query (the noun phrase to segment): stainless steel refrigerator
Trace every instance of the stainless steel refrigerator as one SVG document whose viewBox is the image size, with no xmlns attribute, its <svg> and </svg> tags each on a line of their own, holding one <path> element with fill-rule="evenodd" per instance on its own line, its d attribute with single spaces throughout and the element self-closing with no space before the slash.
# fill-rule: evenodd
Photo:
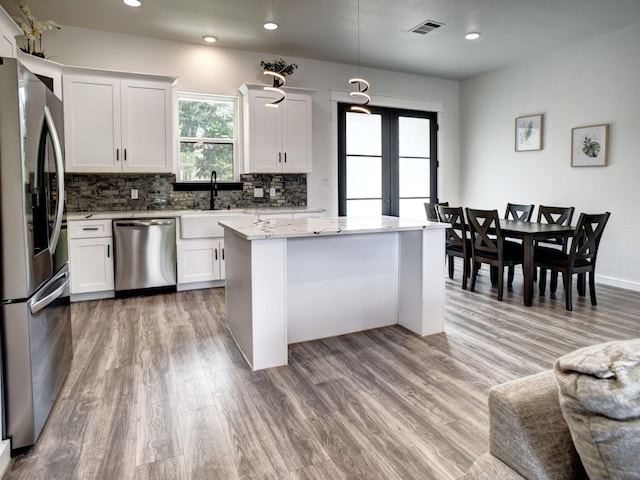
<svg viewBox="0 0 640 480">
<path fill-rule="evenodd" d="M 39 437 L 69 370 L 72 356 L 68 262 L 55 253 L 66 252 L 59 239 L 64 217 L 64 166 L 62 145 L 63 121 L 62 102 L 33 74 L 14 59 L 0 57 L 0 273 L 3 392 L 3 438 L 10 438 L 12 453 L 33 445 Z"/>
</svg>

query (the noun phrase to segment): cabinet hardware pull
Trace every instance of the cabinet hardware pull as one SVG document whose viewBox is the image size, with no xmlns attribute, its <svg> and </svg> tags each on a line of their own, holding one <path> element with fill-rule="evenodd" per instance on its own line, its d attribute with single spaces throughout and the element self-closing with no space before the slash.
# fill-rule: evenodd
<svg viewBox="0 0 640 480">
<path fill-rule="evenodd" d="M 124 161 L 127 161 L 127 150 L 125 147 L 124 152 Z"/>
<path fill-rule="evenodd" d="M 278 162 L 281 163 L 282 161 L 282 154 L 280 151 L 278 154 Z"/>
<path fill-rule="evenodd" d="M 287 163 L 287 154 L 285 151 L 284 156 L 284 162 Z"/>
<path fill-rule="evenodd" d="M 218 258 L 218 249 L 216 249 L 218 248 L 214 249 L 215 253 L 215 259 L 217 262 Z"/>
<path fill-rule="evenodd" d="M 119 161 L 120 160 L 119 155 L 119 149 L 120 148 L 116 149 L 116 161 Z"/>
<path fill-rule="evenodd" d="M 83 227 L 82 230 L 85 231 L 97 231 L 100 229 L 97 227 Z"/>
<path fill-rule="evenodd" d="M 107 258 L 110 258 L 111 254 L 110 256 L 110 245 L 107 245 Z"/>
<path fill-rule="evenodd" d="M 222 260 L 225 260 L 225 251 L 223 247 L 221 250 L 222 258 Z"/>
</svg>

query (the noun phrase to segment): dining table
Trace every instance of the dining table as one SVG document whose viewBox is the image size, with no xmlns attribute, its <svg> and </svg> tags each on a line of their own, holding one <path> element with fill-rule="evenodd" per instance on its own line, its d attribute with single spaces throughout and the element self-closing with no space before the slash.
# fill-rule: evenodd
<svg viewBox="0 0 640 480">
<path fill-rule="evenodd" d="M 535 272 L 534 252 L 535 242 L 570 237 L 574 234 L 575 227 L 570 225 L 564 225 L 532 222 L 508 219 L 500 219 L 500 228 L 504 237 L 522 240 L 524 255 L 523 269 L 524 285 L 524 306 L 532 306 L 533 297 Z"/>
</svg>

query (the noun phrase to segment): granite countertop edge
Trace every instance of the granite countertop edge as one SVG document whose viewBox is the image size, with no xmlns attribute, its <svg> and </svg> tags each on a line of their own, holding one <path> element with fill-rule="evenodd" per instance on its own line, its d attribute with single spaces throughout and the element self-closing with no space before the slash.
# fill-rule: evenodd
<svg viewBox="0 0 640 480">
<path fill-rule="evenodd" d="M 306 207 L 265 207 L 263 208 L 244 208 L 212 210 L 190 210 L 186 209 L 178 210 L 150 210 L 108 211 L 102 211 L 70 212 L 66 214 L 67 221 L 90 220 L 127 219 L 138 218 L 156 218 L 179 217 L 186 215 L 207 216 L 212 216 L 239 215 L 243 214 L 252 215 L 284 215 L 298 213 L 322 213 L 326 211 L 322 208 Z"/>
</svg>

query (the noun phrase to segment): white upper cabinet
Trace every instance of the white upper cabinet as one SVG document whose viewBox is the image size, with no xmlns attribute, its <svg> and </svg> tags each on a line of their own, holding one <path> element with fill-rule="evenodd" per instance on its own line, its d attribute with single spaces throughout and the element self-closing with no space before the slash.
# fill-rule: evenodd
<svg viewBox="0 0 640 480">
<path fill-rule="evenodd" d="M 12 58 L 16 57 L 17 46 L 16 44 L 15 37 L 22 34 L 21 30 L 12 19 L 10 15 L 0 6 L 0 57 L 10 57 Z"/>
<path fill-rule="evenodd" d="M 286 99 L 276 108 L 265 106 L 281 96 L 277 93 L 262 90 L 264 85 L 243 84 L 240 89 L 243 96 L 244 147 L 245 173 L 308 173 L 312 171 L 312 97 L 313 91 L 299 88 L 284 88 Z"/>
<path fill-rule="evenodd" d="M 66 165 L 68 172 L 89 172 L 160 173 L 172 171 L 172 80 L 151 80 L 110 76 L 68 74 L 63 77 Z"/>
</svg>

